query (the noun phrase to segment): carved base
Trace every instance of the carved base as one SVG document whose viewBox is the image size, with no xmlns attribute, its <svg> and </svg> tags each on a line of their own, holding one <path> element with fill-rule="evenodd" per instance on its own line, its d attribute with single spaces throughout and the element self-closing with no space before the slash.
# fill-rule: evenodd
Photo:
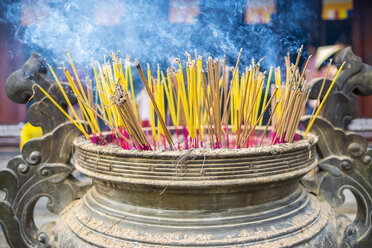
<svg viewBox="0 0 372 248">
<path fill-rule="evenodd" d="M 57 223 L 56 234 L 56 247 L 176 247 L 180 246 L 195 247 L 300 247 L 337 247 L 335 220 L 334 215 L 328 204 L 317 199 L 299 186 L 294 193 L 282 199 L 269 203 L 241 208 L 209 211 L 187 210 L 170 210 L 134 207 L 106 197 L 98 192 L 95 186 L 82 199 L 74 202 L 61 214 Z"/>
</svg>

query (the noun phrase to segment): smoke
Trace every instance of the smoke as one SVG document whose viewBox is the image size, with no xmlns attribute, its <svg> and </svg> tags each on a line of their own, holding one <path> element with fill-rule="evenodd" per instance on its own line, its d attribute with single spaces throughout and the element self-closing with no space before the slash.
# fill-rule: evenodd
<svg viewBox="0 0 372 248">
<path fill-rule="evenodd" d="M 253 57 L 256 61 L 265 56 L 263 67 L 267 69 L 270 65 L 276 66 L 282 63 L 282 59 L 288 50 L 294 55 L 300 45 L 306 43 L 306 34 L 308 27 L 315 18 L 315 12 L 309 9 L 309 5 L 306 0 L 292 1 L 277 0 L 277 12 L 271 24 L 263 24 L 249 25 L 244 23 L 244 11 L 246 4 L 245 0 L 196 1 L 199 11 L 194 23 L 188 24 L 177 24 L 169 22 L 170 5 L 178 2 L 169 0 L 128 0 L 124 1 L 114 0 L 103 1 L 93 0 L 56 0 L 50 1 L 42 0 L 30 1 L 24 0 L 20 2 L 5 1 L 0 4 L 3 14 L 0 19 L 0 23 L 8 23 L 12 26 L 13 35 L 23 43 L 27 52 L 37 51 L 45 57 L 48 62 L 56 67 L 67 63 L 66 51 L 68 49 L 76 64 L 82 68 L 89 67 L 94 60 L 102 61 L 104 55 L 108 55 L 111 50 L 116 51 L 120 50 L 122 58 L 128 53 L 132 59 L 137 58 L 143 63 L 148 62 L 155 68 L 155 64 L 159 64 L 165 69 L 170 63 L 170 59 L 176 57 L 183 57 L 186 51 L 193 55 L 196 48 L 198 55 L 218 57 L 222 58 L 226 54 L 228 63 L 233 65 L 241 48 L 243 48 L 242 65 L 248 65 Z M 26 16 L 32 9 L 36 9 L 38 18 Z M 247 4 L 254 5 L 257 1 L 250 0 Z M 188 0 L 178 1 L 186 5 Z"/>
</svg>

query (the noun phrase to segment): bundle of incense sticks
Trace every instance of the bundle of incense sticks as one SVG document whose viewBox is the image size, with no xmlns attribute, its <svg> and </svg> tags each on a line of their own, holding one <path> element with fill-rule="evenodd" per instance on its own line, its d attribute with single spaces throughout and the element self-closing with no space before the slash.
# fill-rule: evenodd
<svg viewBox="0 0 372 248">
<path fill-rule="evenodd" d="M 225 57 L 221 60 L 209 56 L 203 64 L 203 57 L 196 54 L 194 58 L 187 52 L 185 64 L 178 57 L 164 73 L 158 64 L 156 73 L 152 73 L 148 63 L 146 76 L 139 62 L 135 59 L 135 64 L 142 82 L 151 100 L 150 108 L 151 129 L 142 127 L 137 110 L 129 55 L 123 60 L 118 58 L 118 53 L 110 52 L 111 61 L 105 58 L 103 64 L 95 62 L 92 66 L 94 80 L 86 79 L 83 87 L 70 54 L 66 52 L 75 77 L 74 79 L 66 67 L 61 68 L 78 101 L 79 118 L 77 111 L 72 106 L 53 69 L 49 66 L 51 72 L 65 98 L 72 115 L 65 112 L 44 89 L 36 85 L 77 127 L 86 138 L 97 144 L 105 145 L 110 143 L 121 146 L 123 149 L 158 150 L 168 149 L 177 150 L 202 147 L 215 149 L 222 148 L 244 148 L 296 141 L 296 131 L 309 95 L 309 90 L 306 85 L 308 75 L 306 70 L 310 57 L 301 72 L 298 67 L 303 47 L 300 47 L 295 64 L 291 64 L 289 56 L 285 58 L 285 77 L 281 78 L 281 69 L 271 67 L 268 73 L 260 71 L 260 61 L 254 61 L 239 73 L 239 65 L 242 49 L 239 53 L 234 67 L 227 66 Z M 342 64 L 320 105 L 320 92 L 317 101 L 318 107 L 313 111 L 309 125 L 305 131 L 306 136 L 330 92 L 343 66 Z M 265 128 L 262 128 L 264 113 L 270 114 Z M 272 77 L 276 88 L 270 92 Z M 108 131 L 103 135 L 103 130 Z"/>
</svg>

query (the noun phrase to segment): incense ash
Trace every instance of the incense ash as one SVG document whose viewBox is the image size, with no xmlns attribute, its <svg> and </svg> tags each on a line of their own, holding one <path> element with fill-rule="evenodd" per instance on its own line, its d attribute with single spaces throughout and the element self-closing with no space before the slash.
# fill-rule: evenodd
<svg viewBox="0 0 372 248">
<path fill-rule="evenodd" d="M 202 56 L 196 54 L 194 58 L 186 52 L 186 62 L 182 62 L 178 57 L 165 73 L 158 67 L 154 75 L 148 63 L 146 76 L 138 59 L 134 64 L 150 99 L 150 106 L 140 106 L 150 109 L 150 127 L 141 127 L 134 91 L 130 57 L 126 56 L 125 60 L 119 59 L 117 53 L 110 53 L 111 62 L 105 60 L 102 65 L 97 62 L 92 66 L 94 79 L 86 79 L 84 88 L 69 53 L 67 53 L 75 78 L 70 73 L 65 66 L 62 69 L 78 101 L 78 109 L 81 119 L 73 107 L 52 67 L 49 68 L 67 103 L 71 116 L 39 85 L 34 86 L 40 90 L 52 101 L 81 132 L 85 138 L 96 144 L 104 146 L 110 144 L 118 146 L 125 150 L 151 150 L 155 151 L 170 150 L 186 150 L 198 148 L 219 149 L 223 148 L 236 149 L 267 146 L 283 143 L 292 143 L 306 137 L 345 64 L 341 65 L 321 103 L 320 99 L 324 86 L 324 81 L 308 126 L 303 135 L 296 134 L 301 117 L 304 112 L 309 95 L 307 66 L 310 58 L 308 58 L 302 71 L 298 68 L 303 46 L 298 51 L 296 62 L 292 65 L 289 55 L 285 58 L 285 80 L 282 79 L 280 67 L 275 68 L 271 67 L 268 73 L 260 71 L 260 61 L 252 63 L 239 72 L 242 48 L 239 53 L 234 67 L 227 66 L 225 56 L 222 61 L 208 57 L 204 63 Z M 268 121 L 263 125 L 264 114 L 269 114 Z M 271 87 L 272 77 L 275 81 Z"/>
</svg>

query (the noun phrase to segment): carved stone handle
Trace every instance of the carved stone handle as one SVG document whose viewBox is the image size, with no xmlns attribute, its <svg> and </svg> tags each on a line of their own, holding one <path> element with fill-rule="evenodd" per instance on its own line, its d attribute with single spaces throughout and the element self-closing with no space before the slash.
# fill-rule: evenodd
<svg viewBox="0 0 372 248">
<path fill-rule="evenodd" d="M 42 196 L 49 199 L 47 206 L 48 210 L 54 213 L 58 213 L 72 201 L 79 198 L 85 191 L 88 186 L 81 183 L 70 174 L 75 168 L 70 162 L 73 152 L 73 141 L 81 132 L 63 116 L 44 95 L 37 91 L 34 97 L 34 102 L 28 110 L 27 115 L 30 122 L 36 126 L 41 126 L 44 136 L 27 142 L 23 147 L 21 156 L 15 157 L 9 161 L 6 169 L 0 171 L 0 190 L 5 191 L 6 195 L 5 199 L 0 201 L 0 223 L 4 231 L 6 239 L 10 246 L 15 248 L 28 247 L 49 247 L 54 245 L 52 236 L 53 224 L 49 223 L 45 225 L 39 231 L 35 224 L 33 215 L 35 204 Z M 31 94 L 32 85 L 37 82 L 65 109 L 67 105 L 58 88 L 46 74 L 46 64 L 39 54 L 33 53 L 22 69 L 15 72 L 7 79 L 6 90 L 8 97 L 16 103 L 26 103 Z M 73 96 L 69 95 L 73 104 L 76 100 Z"/>
<path fill-rule="evenodd" d="M 333 207 L 337 207 L 343 204 L 345 200 L 343 193 L 344 189 L 348 189 L 354 194 L 357 204 L 357 215 L 353 222 L 344 215 L 340 215 L 336 216 L 339 234 L 338 232 L 339 243 L 341 247 L 372 247 L 372 225 L 371 221 L 372 215 L 372 151 L 368 149 L 367 142 L 363 137 L 355 133 L 347 132 L 343 130 L 345 120 L 350 120 L 356 118 L 358 114 L 358 107 L 356 99 L 356 95 L 372 95 L 372 67 L 362 63 L 361 59 L 354 54 L 349 47 L 340 52 L 339 62 L 346 62 L 344 69 L 341 73 L 324 106 L 321 112 L 322 117 L 316 119 L 312 128 L 311 132 L 317 135 L 319 139 L 317 146 L 317 151 L 319 158 L 319 162 L 318 171 L 310 178 L 303 178 L 302 183 L 312 192 L 328 202 Z M 311 94 L 315 99 L 318 94 L 322 80 L 313 80 Z M 309 117 L 305 117 L 301 123 L 306 127 L 308 126 Z M 329 86 L 329 82 L 326 82 L 324 93 Z"/>
<path fill-rule="evenodd" d="M 70 123 L 66 123 L 55 129 L 55 131 L 46 135 L 40 139 L 35 139 L 25 144 L 22 156 L 17 156 L 9 161 L 6 169 L 0 171 L 0 190 L 6 191 L 6 196 L 4 200 L 0 201 L 0 223 L 2 226 L 7 240 L 10 246 L 18 248 L 23 247 L 34 247 L 38 246 L 43 247 L 50 245 L 47 230 L 39 231 L 35 225 L 33 215 L 35 205 L 39 198 L 44 196 L 50 199 L 47 206 L 48 210 L 54 213 L 58 213 L 72 201 L 79 198 L 84 191 L 85 186 L 70 174 L 75 169 L 68 161 L 71 155 L 72 149 L 72 140 L 79 135 L 79 131 Z M 52 150 L 43 153 L 39 148 L 41 146 L 48 146 Z M 50 158 L 58 152 L 60 161 L 56 161 L 52 162 Z"/>
<path fill-rule="evenodd" d="M 304 178 L 302 182 L 306 188 L 326 201 L 333 207 L 337 207 L 343 204 L 345 200 L 343 193 L 344 189 L 349 189 L 355 196 L 357 203 L 357 215 L 353 222 L 343 215 L 336 216 L 339 233 L 339 242 L 346 247 L 372 247 L 372 235 L 371 231 L 372 225 L 371 221 L 372 211 L 372 150 L 368 149 L 366 140 L 360 135 L 350 132 L 346 132 L 340 128 L 336 128 L 323 118 L 317 118 L 311 132 L 319 136 L 317 147 L 318 154 L 320 159 L 318 171 L 310 178 Z M 309 119 L 303 121 L 306 126 Z"/>
<path fill-rule="evenodd" d="M 357 118 L 358 116 L 359 109 L 357 101 L 357 95 L 363 96 L 372 95 L 372 66 L 362 63 L 361 59 L 353 53 L 350 47 L 348 47 L 341 51 L 338 60 L 338 65 L 345 61 L 345 65 L 336 82 L 321 111 L 321 115 L 330 122 L 333 126 L 343 128 L 346 120 L 351 120 Z M 323 78 L 317 78 L 310 81 L 311 88 L 310 99 L 316 99 L 323 83 Z M 327 79 L 323 92 L 323 96 L 333 80 Z"/>
</svg>

